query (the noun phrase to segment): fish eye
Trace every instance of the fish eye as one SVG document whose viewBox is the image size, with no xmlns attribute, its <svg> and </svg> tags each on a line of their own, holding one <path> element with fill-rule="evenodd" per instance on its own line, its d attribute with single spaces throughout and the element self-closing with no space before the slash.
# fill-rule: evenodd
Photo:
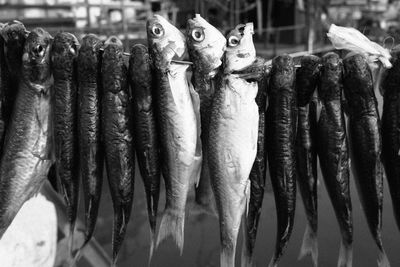
<svg viewBox="0 0 400 267">
<path fill-rule="evenodd" d="M 152 34 L 157 37 L 161 37 L 164 33 L 164 31 L 163 27 L 159 24 L 158 23 L 154 25 L 153 25 L 151 29 Z"/>
<path fill-rule="evenodd" d="M 197 29 L 193 29 L 191 34 L 193 39 L 198 42 L 199 42 L 203 41 L 205 37 L 203 29 L 199 28 L 195 28 Z"/>
<path fill-rule="evenodd" d="M 235 47 L 240 43 L 240 42 L 239 38 L 233 35 L 229 37 L 228 42 L 228 46 Z"/>
</svg>

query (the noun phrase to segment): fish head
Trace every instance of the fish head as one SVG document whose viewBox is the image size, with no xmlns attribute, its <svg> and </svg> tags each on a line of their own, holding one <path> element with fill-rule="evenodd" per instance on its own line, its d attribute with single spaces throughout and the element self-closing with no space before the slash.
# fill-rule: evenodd
<svg viewBox="0 0 400 267">
<path fill-rule="evenodd" d="M 198 14 L 197 13 L 193 19 L 189 19 L 187 23 L 186 36 L 187 44 L 191 60 L 192 60 L 196 69 L 204 73 L 209 73 L 215 70 L 221 66 L 222 62 L 221 60 L 226 49 L 226 40 L 223 34 Z"/>
<path fill-rule="evenodd" d="M 227 36 L 227 47 L 225 55 L 225 65 L 224 72 L 229 73 L 235 71 L 241 70 L 251 65 L 256 59 L 256 54 L 255 47 L 253 41 L 254 28 L 253 23 L 238 24 Z"/>
<path fill-rule="evenodd" d="M 97 71 L 97 68 L 100 61 L 100 50 L 103 45 L 103 43 L 96 34 L 87 34 L 82 38 L 81 42 L 81 46 L 79 50 L 79 62 L 78 69 L 83 69 L 88 68 L 92 73 Z"/>
<path fill-rule="evenodd" d="M 80 46 L 78 39 L 72 34 L 67 32 L 60 32 L 55 35 L 51 48 L 51 56 L 52 68 L 59 69 L 68 71 L 72 71 L 72 67 L 74 62 L 77 57 Z"/>
<path fill-rule="evenodd" d="M 283 88 L 295 90 L 294 83 L 296 75 L 295 74 L 295 68 L 293 59 L 289 54 L 285 54 L 275 57 L 272 61 L 272 65 L 270 83 L 274 84 L 273 88 L 277 88 L 278 89 Z"/>
<path fill-rule="evenodd" d="M 4 23 L 2 27 L 0 27 L 2 36 L 5 41 L 14 45 L 18 45 L 21 47 L 23 47 L 25 40 L 29 33 L 26 29 L 22 22 L 21 22 L 17 20 L 13 20 L 5 24 Z"/>
<path fill-rule="evenodd" d="M 124 49 L 123 44 L 121 40 L 115 36 L 110 36 L 104 43 L 104 50 L 102 56 L 102 70 L 103 90 L 112 92 L 117 93 L 124 89 L 126 85 L 126 80 L 127 70 L 125 66 L 123 53 Z M 110 83 L 112 86 L 105 85 Z"/>
<path fill-rule="evenodd" d="M 106 52 L 111 55 L 111 54 L 116 56 L 121 57 L 123 56 L 123 44 L 121 40 L 118 37 L 114 36 L 110 36 L 104 43 L 104 52 Z"/>
<path fill-rule="evenodd" d="M 13 20 L 3 25 L 1 31 L 1 35 L 4 41 L 4 52 L 6 56 L 6 63 L 8 68 L 14 75 L 18 74 L 21 68 L 21 60 L 25 41 L 29 33 L 21 22 L 16 20 Z"/>
<path fill-rule="evenodd" d="M 173 25 L 166 19 L 159 15 L 154 15 L 151 19 L 147 20 L 147 26 L 146 24 L 149 49 L 153 58 L 155 67 L 161 69 L 168 68 L 170 63 L 172 59 L 181 60 L 185 60 L 187 57 L 187 53 L 186 42 L 184 34 L 177 28 Z"/>
<path fill-rule="evenodd" d="M 36 28 L 30 32 L 26 40 L 23 52 L 22 61 L 23 68 L 22 69 L 24 76 L 28 75 L 28 79 L 32 82 L 38 82 L 42 83 L 44 80 L 49 78 L 50 74 L 50 51 L 53 38 L 48 32 L 41 28 Z"/>
</svg>

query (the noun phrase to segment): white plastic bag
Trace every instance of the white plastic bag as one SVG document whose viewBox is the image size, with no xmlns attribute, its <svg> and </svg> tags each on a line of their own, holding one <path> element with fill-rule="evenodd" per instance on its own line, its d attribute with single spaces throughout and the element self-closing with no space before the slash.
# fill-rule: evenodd
<svg viewBox="0 0 400 267">
<path fill-rule="evenodd" d="M 331 42 L 333 46 L 337 49 L 344 49 L 349 50 L 355 52 L 366 54 L 369 60 L 374 61 L 379 60 L 385 68 L 390 68 L 393 66 L 390 62 L 391 56 L 389 50 L 384 48 L 378 44 L 370 40 L 364 35 L 359 31 L 353 28 L 336 26 L 335 24 L 332 24 L 329 29 L 327 35 Z"/>
</svg>

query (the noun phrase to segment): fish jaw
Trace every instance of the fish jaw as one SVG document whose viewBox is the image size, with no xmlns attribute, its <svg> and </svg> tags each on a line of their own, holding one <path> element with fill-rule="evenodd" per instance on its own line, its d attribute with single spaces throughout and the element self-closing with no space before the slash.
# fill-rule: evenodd
<svg viewBox="0 0 400 267">
<path fill-rule="evenodd" d="M 244 25 L 242 24 L 236 26 L 236 28 L 229 33 L 227 39 L 227 47 L 225 55 L 225 73 L 229 73 L 231 72 L 240 70 L 245 68 L 252 64 L 256 59 L 256 53 L 252 35 L 254 34 L 254 28 L 253 23 L 248 23 Z"/>
<path fill-rule="evenodd" d="M 187 50 L 185 37 L 183 33 L 181 32 L 166 19 L 159 15 L 154 15 L 151 19 L 147 20 L 147 26 L 146 24 L 149 47 L 155 56 L 155 60 L 158 64 L 154 65 L 159 68 L 168 67 L 172 59 L 183 60 L 187 57 Z"/>
<path fill-rule="evenodd" d="M 190 56 L 192 60 L 195 65 L 196 69 L 199 69 L 203 72 L 207 73 L 211 72 L 216 69 L 222 65 L 222 58 L 225 52 L 226 48 L 226 40 L 222 33 L 217 29 L 210 24 L 197 13 L 194 18 L 188 20 L 187 25 L 186 34 L 186 38 L 189 50 Z"/>
</svg>

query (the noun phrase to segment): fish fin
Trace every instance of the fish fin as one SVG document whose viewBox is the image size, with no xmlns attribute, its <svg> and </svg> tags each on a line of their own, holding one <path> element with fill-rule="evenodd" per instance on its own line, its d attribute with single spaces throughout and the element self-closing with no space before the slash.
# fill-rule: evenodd
<svg viewBox="0 0 400 267">
<path fill-rule="evenodd" d="M 158 236 L 157 240 L 156 247 L 157 248 L 161 242 L 165 239 L 170 236 L 175 240 L 176 244 L 180 251 L 181 256 L 183 252 L 184 238 L 184 214 L 178 214 L 178 213 L 168 209 L 166 209 L 161 220 Z"/>
<path fill-rule="evenodd" d="M 338 265 L 336 266 L 341 267 L 352 267 L 353 250 L 351 245 L 349 244 L 345 244 L 343 240 L 341 240 L 340 248 L 339 252 Z"/>
<path fill-rule="evenodd" d="M 318 246 L 317 233 L 314 232 L 309 224 L 307 224 L 303 238 L 302 245 L 299 255 L 298 260 L 300 260 L 306 256 L 311 255 L 313 262 L 313 266 L 316 267 L 318 266 Z"/>
<path fill-rule="evenodd" d="M 384 249 L 383 249 L 379 252 L 378 261 L 378 267 L 390 267 L 390 263 L 386 254 L 386 253 Z"/>
<path fill-rule="evenodd" d="M 250 195 L 251 183 L 249 179 L 246 181 L 245 194 L 245 198 L 246 196 L 245 202 L 246 200 L 245 207 L 245 217 L 247 218 L 249 210 L 250 200 Z"/>
<path fill-rule="evenodd" d="M 193 166 L 193 175 L 196 187 L 198 186 L 200 178 L 202 162 L 202 152 L 201 131 L 201 127 L 200 106 L 200 99 L 199 95 L 195 90 L 191 82 L 188 79 L 188 85 L 191 97 L 194 113 L 195 111 L 197 130 L 197 141 L 196 145 L 195 158 Z"/>
</svg>

